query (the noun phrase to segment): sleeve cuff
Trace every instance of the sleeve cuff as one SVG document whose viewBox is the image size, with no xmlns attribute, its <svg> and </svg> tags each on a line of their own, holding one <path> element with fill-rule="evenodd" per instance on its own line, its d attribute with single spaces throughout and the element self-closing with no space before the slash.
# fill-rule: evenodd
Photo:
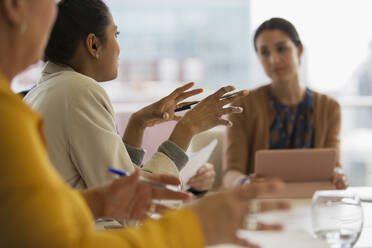
<svg viewBox="0 0 372 248">
<path fill-rule="evenodd" d="M 175 164 L 177 168 L 179 171 L 185 166 L 189 159 L 187 155 L 183 150 L 183 149 L 171 141 L 167 140 L 160 145 L 158 149 L 158 152 L 161 152 L 168 156 Z"/>
<path fill-rule="evenodd" d="M 124 143 L 128 153 L 131 159 L 131 161 L 135 164 L 139 166 L 141 166 L 141 165 L 143 161 L 144 156 L 146 152 L 143 148 L 137 148 L 132 146 L 125 143 Z"/>
<path fill-rule="evenodd" d="M 206 190 L 200 191 L 193 188 L 189 188 L 191 189 L 188 189 L 188 193 L 189 192 L 198 197 L 201 197 L 205 195 L 208 191 L 209 190 Z"/>
</svg>

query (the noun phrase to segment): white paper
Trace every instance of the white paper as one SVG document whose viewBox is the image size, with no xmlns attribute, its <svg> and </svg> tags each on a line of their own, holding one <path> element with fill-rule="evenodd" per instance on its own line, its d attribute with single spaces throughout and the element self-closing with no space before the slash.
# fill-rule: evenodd
<svg viewBox="0 0 372 248">
<path fill-rule="evenodd" d="M 218 142 L 217 139 L 214 139 L 206 146 L 199 151 L 194 153 L 189 156 L 189 160 L 188 162 L 185 166 L 180 172 L 180 177 L 184 185 L 183 184 L 183 189 L 186 190 L 190 187 L 186 184 L 192 176 L 194 176 L 198 170 L 202 167 L 202 165 L 206 163 L 211 155 Z"/>
</svg>

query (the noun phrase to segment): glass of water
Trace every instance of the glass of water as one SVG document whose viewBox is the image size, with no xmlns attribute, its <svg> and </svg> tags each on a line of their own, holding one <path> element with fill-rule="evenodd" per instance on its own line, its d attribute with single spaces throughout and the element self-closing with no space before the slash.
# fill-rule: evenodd
<svg viewBox="0 0 372 248">
<path fill-rule="evenodd" d="M 359 197 L 356 193 L 339 190 L 335 190 L 331 191 L 317 191 L 314 195 L 312 201 L 312 224 L 315 237 L 326 241 L 331 248 L 349 248 L 353 246 L 359 238 L 363 225 L 363 212 Z"/>
</svg>

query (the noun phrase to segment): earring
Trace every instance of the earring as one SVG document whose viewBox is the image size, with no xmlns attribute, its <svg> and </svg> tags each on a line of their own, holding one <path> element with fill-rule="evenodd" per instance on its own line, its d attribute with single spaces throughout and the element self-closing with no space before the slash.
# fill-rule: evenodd
<svg viewBox="0 0 372 248">
<path fill-rule="evenodd" d="M 26 23 L 22 23 L 20 27 L 20 34 L 24 34 L 26 32 L 27 28 L 28 27 Z"/>
</svg>

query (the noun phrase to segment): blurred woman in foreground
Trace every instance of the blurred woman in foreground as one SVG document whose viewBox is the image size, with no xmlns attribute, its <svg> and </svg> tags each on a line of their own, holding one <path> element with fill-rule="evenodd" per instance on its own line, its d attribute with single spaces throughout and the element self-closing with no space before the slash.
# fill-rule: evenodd
<svg viewBox="0 0 372 248">
<path fill-rule="evenodd" d="M 10 81 L 29 65 L 38 61 L 42 56 L 56 13 L 55 0 L 1 0 L 0 5 L 0 77 L 0 161 L 0 219 L 3 224 L 0 230 L 0 247 L 116 247 L 200 247 L 223 243 L 234 243 L 249 247 L 258 247 L 236 236 L 237 229 L 241 227 L 245 216 L 251 211 L 251 199 L 261 192 L 279 190 L 282 185 L 274 181 L 252 185 L 207 197 L 183 209 L 166 213 L 161 220 L 148 220 L 139 228 L 97 232 L 93 227 L 93 216 L 122 217 L 135 211 L 138 216 L 143 215 L 147 211 L 152 199 L 188 199 L 188 194 L 154 189 L 138 181 L 139 172 L 135 171 L 131 176 L 116 180 L 106 185 L 79 192 L 72 189 L 61 179 L 53 168 L 48 158 L 42 133 L 42 121 L 38 114 L 29 109 L 10 89 Z M 279 202 L 260 203 L 259 207 L 262 211 L 287 208 L 287 204 Z M 151 179 L 170 184 L 177 184 L 177 179 L 171 176 L 153 175 Z M 207 101 L 217 103 L 226 89 L 224 89 L 209 97 Z"/>
</svg>

